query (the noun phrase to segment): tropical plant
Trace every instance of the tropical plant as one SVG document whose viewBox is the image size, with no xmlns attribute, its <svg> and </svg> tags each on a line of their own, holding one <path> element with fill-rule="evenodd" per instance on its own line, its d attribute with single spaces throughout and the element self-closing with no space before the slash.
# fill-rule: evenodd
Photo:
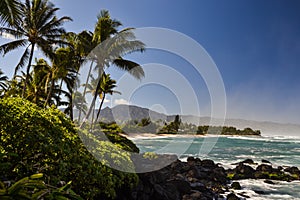
<svg viewBox="0 0 300 200">
<path fill-rule="evenodd" d="M 4 74 L 1 70 L 0 68 L 0 96 L 4 95 L 3 94 L 7 89 L 7 85 L 8 77 L 4 75 Z"/>
<path fill-rule="evenodd" d="M 0 180 L 19 180 L 29 175 L 27 174 L 43 173 L 44 177 L 42 179 L 46 184 L 50 184 L 56 187 L 59 182 L 63 182 L 68 183 L 72 180 L 72 190 L 81 196 L 85 199 L 113 199 L 116 195 L 117 189 L 127 189 L 137 183 L 137 176 L 133 174 L 124 173 L 108 167 L 109 163 L 113 166 L 125 169 L 129 167 L 133 167 L 128 153 L 120 150 L 118 147 L 126 150 L 133 147 L 134 144 L 129 142 L 126 138 L 119 138 L 115 136 L 115 145 L 107 141 L 102 141 L 90 135 L 83 132 L 77 132 L 72 122 L 60 111 L 52 107 L 47 109 L 44 109 L 26 100 L 19 98 L 2 98 L 0 101 L 0 111 L 1 115 L 0 122 Z M 91 146 L 84 146 L 83 141 L 89 141 Z M 87 149 L 94 153 L 93 156 Z"/>
<path fill-rule="evenodd" d="M 33 200 L 42 199 L 53 199 L 76 200 L 82 200 L 81 196 L 76 195 L 71 189 L 71 181 L 65 185 L 59 188 L 47 184 L 43 181 L 41 179 L 43 176 L 42 172 L 38 174 L 35 174 L 28 177 L 23 178 L 13 184 L 9 187 L 6 187 L 4 183 L 0 181 L 0 199 L 8 199 L 6 200 L 21 199 Z"/>
<path fill-rule="evenodd" d="M 21 5 L 19 1 L 17 0 L 4 0 L 0 1 L 0 24 L 6 24 L 10 26 L 14 25 L 15 23 L 15 21 L 17 21 L 20 19 L 21 15 Z"/>
<path fill-rule="evenodd" d="M 15 69 L 15 76 L 19 69 L 23 67 L 27 61 L 26 78 L 22 95 L 24 95 L 28 81 L 30 72 L 31 64 L 33 57 L 34 52 L 36 47 L 39 47 L 46 56 L 53 58 L 53 45 L 60 45 L 65 44 L 61 37 L 66 31 L 61 27 L 65 21 L 71 20 L 71 18 L 65 16 L 58 19 L 55 14 L 58 9 L 53 4 L 46 0 L 26 0 L 20 7 L 20 17 L 16 18 L 13 24 L 8 25 L 10 26 L 0 28 L 0 35 L 9 34 L 16 38 L 14 41 L 4 44 L 0 46 L 0 53 L 5 54 L 13 50 L 21 47 L 25 47 L 25 50 L 20 60 Z"/>
<path fill-rule="evenodd" d="M 132 74 L 136 78 L 140 79 L 144 76 L 144 72 L 139 64 L 129 60 L 123 59 L 122 56 L 134 52 L 139 51 L 143 52 L 145 45 L 140 41 L 135 39 L 135 34 L 132 32 L 133 28 L 128 28 L 118 31 L 118 29 L 122 24 L 117 20 L 111 18 L 107 10 L 102 10 L 98 16 L 98 18 L 93 34 L 92 43 L 98 45 L 89 53 L 88 59 L 92 61 L 91 64 L 88 76 L 87 75 L 86 86 L 89 81 L 92 65 L 95 61 L 95 69 L 97 72 L 98 82 L 95 90 L 98 91 L 100 90 L 101 78 L 102 74 L 104 73 L 105 69 L 113 65 Z M 86 120 L 87 120 L 94 109 L 97 96 L 97 92 L 93 97 L 91 105 L 83 121 L 82 126 Z M 83 94 L 85 97 L 85 88 Z"/>
<path fill-rule="evenodd" d="M 160 130 L 159 131 L 158 133 L 176 134 L 178 133 L 179 128 L 181 124 L 181 120 L 179 115 L 176 115 L 174 119 L 174 121 L 173 121 L 168 124 L 166 123 L 164 127 Z"/>
<path fill-rule="evenodd" d="M 100 97 L 101 101 L 99 107 L 96 118 L 96 122 L 98 120 L 103 104 L 106 97 L 106 94 L 110 94 L 111 95 L 115 93 L 120 94 L 122 94 L 118 91 L 114 90 L 114 89 L 116 86 L 116 81 L 110 78 L 110 74 L 107 74 L 103 73 L 100 79 Z"/>
</svg>

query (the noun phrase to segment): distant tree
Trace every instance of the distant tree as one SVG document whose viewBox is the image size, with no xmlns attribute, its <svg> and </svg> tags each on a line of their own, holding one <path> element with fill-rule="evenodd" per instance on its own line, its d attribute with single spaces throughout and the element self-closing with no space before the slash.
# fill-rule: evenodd
<svg viewBox="0 0 300 200">
<path fill-rule="evenodd" d="M 150 124 L 151 122 L 150 118 L 145 118 L 141 119 L 141 120 L 139 124 L 139 126 L 144 127 Z"/>
<path fill-rule="evenodd" d="M 117 87 L 116 85 L 116 81 L 112 79 L 111 80 L 110 74 L 107 74 L 103 73 L 100 80 L 100 96 L 99 96 L 101 100 L 100 103 L 98 110 L 97 117 L 96 116 L 96 121 L 98 120 L 103 104 L 107 94 L 113 95 L 114 93 L 121 94 L 119 91 L 114 90 L 115 87 Z"/>
<path fill-rule="evenodd" d="M 165 125 L 160 131 L 159 129 L 159 133 L 167 133 L 174 134 L 178 133 L 179 128 L 181 124 L 181 120 L 179 115 L 176 115 L 174 121 L 169 124 L 165 123 Z"/>
</svg>

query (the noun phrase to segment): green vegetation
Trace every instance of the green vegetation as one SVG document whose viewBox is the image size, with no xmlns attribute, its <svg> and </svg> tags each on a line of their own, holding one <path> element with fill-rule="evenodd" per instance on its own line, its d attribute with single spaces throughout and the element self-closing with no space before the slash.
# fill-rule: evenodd
<svg viewBox="0 0 300 200">
<path fill-rule="evenodd" d="M 165 126 L 164 126 L 160 129 L 158 133 L 161 134 L 177 134 L 180 126 L 181 124 L 181 120 L 179 115 L 176 115 L 174 121 L 169 123 L 170 124 L 165 123 Z"/>
<path fill-rule="evenodd" d="M 249 136 L 247 135 L 260 136 L 261 134 L 262 133 L 258 130 L 253 130 L 250 128 L 246 128 L 242 130 L 240 130 L 236 128 L 231 126 L 229 127 L 225 126 L 221 127 L 213 126 L 198 126 L 197 133 L 198 134 L 203 135 L 208 134 L 212 134 L 229 135 L 242 135 Z"/>
<path fill-rule="evenodd" d="M 9 180 L 14 184 L 12 188 L 20 188 L 15 193 L 7 195 L 11 189 L 1 185 L 0 193 L 5 195 L 7 199 L 20 197 L 15 195 L 24 194 L 23 199 L 59 199 L 51 194 L 61 195 L 61 199 L 72 199 L 72 191 L 74 191 L 84 199 L 108 199 L 116 197 L 118 190 L 127 190 L 137 183 L 137 175 L 120 172 L 107 166 L 115 167 L 119 169 L 132 169 L 133 165 L 128 152 L 140 152 L 134 143 L 119 134 L 122 130 L 115 124 L 105 124 L 94 123 L 98 118 L 106 95 L 115 93 L 116 81 L 112 79 L 110 75 L 105 73 L 106 69 L 113 65 L 128 72 L 136 78 L 141 79 L 145 73 L 139 64 L 123 58 L 126 54 L 138 51 L 143 52 L 145 47 L 141 41 L 136 40 L 131 28 L 119 29 L 123 24 L 119 21 L 112 18 L 107 10 L 103 10 L 99 14 L 93 31 L 83 31 L 79 33 L 67 32 L 63 26 L 64 22 L 72 20 L 68 16 L 58 17 L 56 13 L 58 9 L 48 0 L 12 0 L 0 2 L 0 36 L 7 34 L 14 36 L 14 40 L 4 44 L 0 44 L 0 52 L 3 56 L 16 49 L 25 48 L 18 63 L 11 67 L 15 72 L 11 80 L 0 71 L 0 166 L 0 180 Z M 88 108 L 85 99 L 87 88 L 81 93 L 76 91 L 79 84 L 77 77 L 82 64 L 98 53 L 96 47 L 101 44 L 107 52 L 100 52 L 104 56 L 103 60 L 94 57 L 96 75 L 93 82 L 92 75 L 90 70 L 85 86 L 92 86 L 94 96 L 92 106 Z M 88 120 L 97 97 L 100 101 L 100 109 L 96 116 L 93 116 L 92 125 L 96 127 L 91 131 L 88 127 L 77 131 L 73 122 L 73 108 L 79 109 L 79 122 L 83 112 Z M 36 187 L 27 188 L 27 185 L 36 184 L 35 180 L 27 181 L 31 175 L 42 172 L 44 176 L 39 181 Z M 42 51 L 45 57 L 35 58 L 35 51 L 37 47 Z M 65 107 L 64 114 L 56 108 Z M 106 39 L 110 39 L 110 46 L 106 46 Z M 67 183 L 61 188 L 57 183 Z M 36 198 L 34 194 L 44 193 Z M 50 189 L 44 186 L 52 185 Z M 64 192 L 71 194 L 66 196 Z M 44 194 L 47 188 L 48 192 Z"/>
<path fill-rule="evenodd" d="M 90 153 L 86 149 L 80 139 L 72 122 L 60 111 L 54 108 L 44 109 L 30 102 L 20 98 L 6 98 L 0 100 L 0 111 L 1 115 L 0 122 L 1 129 L 0 134 L 0 177 L 13 181 L 19 180 L 32 174 L 40 173 L 44 173 L 43 181 L 56 187 L 59 182 L 67 182 L 72 181 L 71 188 L 84 199 L 89 199 L 103 197 L 108 197 L 112 198 L 116 196 L 116 190 L 120 188 L 133 186 L 137 181 L 137 176 L 133 174 L 129 174 L 120 172 L 103 165 L 102 163 L 109 163 L 109 160 L 113 154 L 113 165 L 119 165 L 127 162 L 129 166 L 117 166 L 120 167 L 133 167 L 128 153 L 121 151 L 117 146 L 122 146 L 125 150 L 131 150 L 131 145 L 122 145 L 127 143 L 126 138 L 114 137 L 117 147 L 109 142 L 99 140 L 80 133 L 81 139 L 88 139 L 92 141 L 91 146 L 95 148 L 91 152 L 98 155 L 98 160 Z"/>
<path fill-rule="evenodd" d="M 75 193 L 71 188 L 71 181 L 59 188 L 49 185 L 45 184 L 45 182 L 39 179 L 43 178 L 43 174 L 35 174 L 28 177 L 26 177 L 18 181 L 9 187 L 6 187 L 4 183 L 0 181 L 0 199 L 5 199 L 9 200 L 18 199 L 44 199 L 48 200 L 53 199 L 63 199 L 82 200 L 82 198 L 76 194 Z"/>
<path fill-rule="evenodd" d="M 139 121 L 140 120 L 131 120 L 127 122 L 123 125 L 122 126 L 122 130 L 126 133 L 156 133 L 159 127 L 160 126 L 155 123 L 154 123 L 149 119 L 151 118 L 144 118 Z"/>
</svg>

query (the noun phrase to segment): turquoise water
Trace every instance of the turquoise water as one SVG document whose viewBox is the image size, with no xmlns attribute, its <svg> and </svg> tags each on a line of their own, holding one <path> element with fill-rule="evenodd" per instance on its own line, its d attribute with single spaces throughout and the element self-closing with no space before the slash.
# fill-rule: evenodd
<svg viewBox="0 0 300 200">
<path fill-rule="evenodd" d="M 208 137 L 175 136 L 177 137 L 134 138 L 134 141 L 142 152 L 155 152 L 160 153 L 177 154 L 183 161 L 189 156 L 199 157 L 201 159 L 207 158 L 211 159 L 218 163 L 222 163 L 225 168 L 234 167 L 232 164 L 249 158 L 260 164 L 262 159 L 268 160 L 275 166 L 295 166 L 300 168 L 300 138 L 294 137 L 214 137 L 216 136 Z M 253 199 L 261 200 L 268 199 L 300 199 L 300 181 L 290 183 L 284 182 L 278 182 L 274 185 L 270 185 L 263 182 L 263 180 L 243 180 L 241 182 L 243 189 L 235 192 L 244 192 Z M 263 195 L 259 195 L 252 191 L 255 190 L 260 190 L 266 193 Z"/>
</svg>

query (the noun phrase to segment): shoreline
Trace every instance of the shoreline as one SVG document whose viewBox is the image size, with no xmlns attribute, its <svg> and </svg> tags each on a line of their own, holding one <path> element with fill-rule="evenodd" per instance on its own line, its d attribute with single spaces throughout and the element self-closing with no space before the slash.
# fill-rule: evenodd
<svg viewBox="0 0 300 200">
<path fill-rule="evenodd" d="M 247 138 L 252 139 L 250 138 L 265 139 L 293 139 L 300 140 L 300 134 L 299 136 L 289 135 L 259 135 L 261 136 L 253 135 L 219 135 L 209 134 L 205 135 L 189 134 L 164 134 L 144 133 L 129 133 L 123 134 L 125 133 L 119 133 L 120 135 L 125 137 L 131 140 L 132 139 L 140 139 L 159 138 L 171 138 L 190 137 L 199 138 L 218 137 L 230 137 L 243 138 Z"/>
<path fill-rule="evenodd" d="M 216 137 L 241 137 L 258 138 L 263 138 L 267 137 L 262 135 L 261 136 L 253 135 L 220 135 L 208 134 L 204 135 L 190 134 L 163 134 L 145 133 L 131 133 L 123 134 L 125 133 L 120 133 L 120 135 L 125 137 L 129 139 L 141 139 L 146 138 L 144 139 L 151 138 L 166 138 L 179 137 L 177 138 L 184 137 L 192 137 L 197 138 Z"/>
</svg>

